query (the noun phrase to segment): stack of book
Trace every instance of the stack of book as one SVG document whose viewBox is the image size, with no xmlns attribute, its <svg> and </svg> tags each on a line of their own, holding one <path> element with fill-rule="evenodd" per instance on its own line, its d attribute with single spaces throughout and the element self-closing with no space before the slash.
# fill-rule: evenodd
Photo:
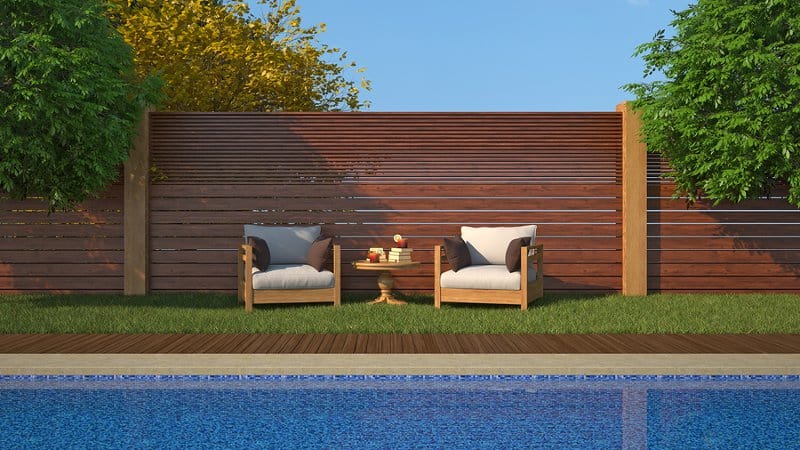
<svg viewBox="0 0 800 450">
<path fill-rule="evenodd" d="M 391 248 L 388 258 L 388 262 L 410 262 L 412 254 L 413 249 L 409 248 Z"/>
</svg>

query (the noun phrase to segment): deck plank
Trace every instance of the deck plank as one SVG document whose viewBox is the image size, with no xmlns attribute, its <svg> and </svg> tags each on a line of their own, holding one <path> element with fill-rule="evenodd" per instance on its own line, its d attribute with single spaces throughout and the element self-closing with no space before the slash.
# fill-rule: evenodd
<svg viewBox="0 0 800 450">
<path fill-rule="evenodd" d="M 0 334 L 0 353 L 172 353 L 228 353 L 257 354 L 300 353 L 336 354 L 353 353 L 439 353 L 642 353 L 646 354 L 663 353 L 683 354 L 700 353 L 800 353 L 800 334 L 759 334 L 683 335 L 675 334 L 653 335 L 619 334 L 556 335 L 528 334 L 483 335 L 479 334 L 358 334 L 354 333 L 334 334 L 275 334 Z"/>
</svg>

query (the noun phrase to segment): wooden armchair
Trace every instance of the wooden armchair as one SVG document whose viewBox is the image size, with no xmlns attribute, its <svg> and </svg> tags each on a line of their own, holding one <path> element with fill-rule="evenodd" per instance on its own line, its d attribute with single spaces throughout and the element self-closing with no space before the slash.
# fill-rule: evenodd
<svg viewBox="0 0 800 450">
<path fill-rule="evenodd" d="M 543 244 L 533 246 L 534 252 L 533 256 L 529 258 L 529 247 L 521 246 L 521 264 L 519 276 L 520 285 L 513 289 L 482 289 L 472 288 L 442 287 L 442 261 L 447 262 L 442 245 L 434 246 L 435 308 L 441 308 L 441 302 L 505 304 L 520 305 L 522 310 L 526 310 L 529 302 L 543 297 Z M 462 268 L 459 272 L 465 272 L 461 277 L 492 276 L 491 270 L 498 272 L 507 271 L 505 266 L 482 265 Z M 536 263 L 534 280 L 527 281 L 534 262 Z"/>
<path fill-rule="evenodd" d="M 237 260 L 237 290 L 239 303 L 244 303 L 246 312 L 251 312 L 254 304 L 282 303 L 332 302 L 334 306 L 340 306 L 341 272 L 341 249 L 339 245 L 332 245 L 332 272 L 325 270 L 319 272 L 311 266 L 300 264 L 271 265 L 265 272 L 253 271 L 253 249 L 251 245 L 243 244 L 239 248 Z M 254 275 L 257 281 L 254 287 Z"/>
</svg>

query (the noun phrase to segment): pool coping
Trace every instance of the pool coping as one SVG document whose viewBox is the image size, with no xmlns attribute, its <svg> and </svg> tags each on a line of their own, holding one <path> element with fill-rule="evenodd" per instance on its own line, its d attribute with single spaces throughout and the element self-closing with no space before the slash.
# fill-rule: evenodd
<svg viewBox="0 0 800 450">
<path fill-rule="evenodd" d="M 800 354 L 73 354 L 0 354 L 0 375 L 541 375 L 800 375 Z"/>
</svg>

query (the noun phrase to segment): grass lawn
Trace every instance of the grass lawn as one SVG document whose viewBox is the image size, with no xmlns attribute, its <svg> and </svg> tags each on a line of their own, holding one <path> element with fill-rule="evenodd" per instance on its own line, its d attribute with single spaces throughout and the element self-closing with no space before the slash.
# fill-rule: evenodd
<svg viewBox="0 0 800 450">
<path fill-rule="evenodd" d="M 434 309 L 431 296 L 407 297 L 408 306 L 370 305 L 366 303 L 372 296 L 344 296 L 342 307 L 334 308 L 328 304 L 306 305 L 257 305 L 253 314 L 247 314 L 234 296 L 210 294 L 188 293 L 184 294 L 155 294 L 139 297 L 125 297 L 117 295 L 0 295 L 0 333 L 388 333 L 776 333 L 800 333 L 800 295 L 734 294 L 678 294 L 637 297 L 549 294 L 525 312 L 511 306 L 475 305 L 444 305 L 441 310 Z"/>
</svg>

